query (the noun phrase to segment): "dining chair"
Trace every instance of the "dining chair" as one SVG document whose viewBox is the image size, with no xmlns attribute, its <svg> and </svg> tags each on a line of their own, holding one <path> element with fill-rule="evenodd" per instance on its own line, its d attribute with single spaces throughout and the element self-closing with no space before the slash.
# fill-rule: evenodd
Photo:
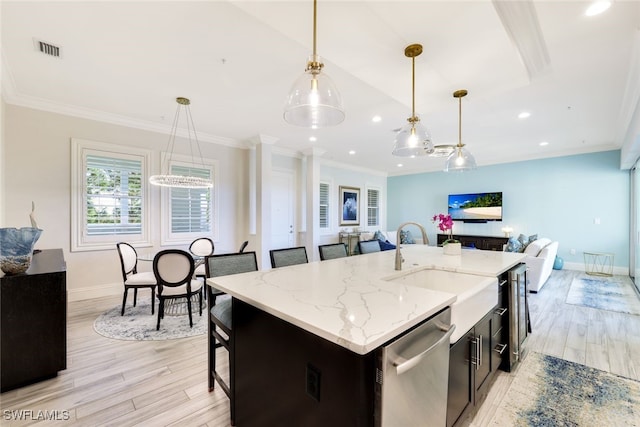
<svg viewBox="0 0 640 427">
<path fill-rule="evenodd" d="M 196 257 L 200 258 L 202 259 L 196 261 L 195 269 L 194 273 L 196 277 L 200 277 L 204 279 L 206 275 L 204 263 L 204 257 L 214 254 L 215 246 L 211 239 L 206 237 L 201 237 L 193 240 L 189 247 L 189 252 Z"/>
<path fill-rule="evenodd" d="M 374 240 L 362 241 L 358 242 L 358 246 L 360 254 L 366 254 L 370 253 L 379 252 L 381 251 L 379 240 L 375 239 Z"/>
<path fill-rule="evenodd" d="M 278 249 L 270 250 L 270 256 L 271 264 L 272 268 L 275 268 L 293 265 L 308 263 L 308 260 L 305 246 L 301 246 L 297 247 Z"/>
<path fill-rule="evenodd" d="M 247 247 L 249 242 L 248 241 L 244 241 L 241 245 L 239 249 L 238 253 L 243 253 L 246 248 Z"/>
<path fill-rule="evenodd" d="M 164 308 L 166 300 L 173 300 L 186 299 L 190 327 L 193 327 L 192 309 L 191 305 L 193 296 L 198 295 L 199 307 L 200 316 L 202 313 L 202 282 L 194 279 L 194 261 L 192 257 L 188 252 L 178 249 L 167 249 L 157 253 L 153 261 L 153 271 L 157 281 L 159 306 L 157 325 L 157 330 L 159 330 L 161 320 L 164 316 Z"/>
<path fill-rule="evenodd" d="M 134 289 L 133 305 L 135 308 L 137 301 L 137 293 L 139 288 L 149 288 L 151 291 L 151 314 L 154 315 L 155 297 L 155 293 L 157 284 L 157 280 L 152 272 L 137 272 L 137 263 L 138 257 L 135 248 L 130 244 L 123 242 L 116 243 L 116 245 L 121 264 L 121 270 L 123 278 L 124 292 L 121 313 L 123 317 L 129 289 Z"/>
<path fill-rule="evenodd" d="M 209 361 L 209 373 L 208 377 L 209 391 L 212 392 L 217 381 L 230 400 L 230 419 L 233 426 L 235 418 L 235 407 L 234 390 L 235 382 L 232 325 L 232 300 L 230 296 L 211 286 L 207 286 L 209 306 L 209 331 L 208 335 Z M 258 270 L 256 252 L 238 253 L 214 255 L 205 257 L 206 274 L 208 278 L 236 274 Z M 220 347 L 224 347 L 228 352 L 229 376 L 229 384 L 225 383 L 216 369 L 216 359 L 215 350 Z M 224 335 L 219 332 L 218 328 L 223 331 Z"/>
<path fill-rule="evenodd" d="M 347 257 L 348 256 L 347 251 L 346 245 L 343 243 L 337 243 L 333 244 L 318 245 L 318 247 L 321 261 L 332 259 Z"/>
</svg>

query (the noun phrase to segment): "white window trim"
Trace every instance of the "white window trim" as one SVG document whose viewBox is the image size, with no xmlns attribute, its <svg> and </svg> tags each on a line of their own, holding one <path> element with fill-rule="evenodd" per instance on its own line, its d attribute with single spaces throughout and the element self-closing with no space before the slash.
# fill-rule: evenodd
<svg viewBox="0 0 640 427">
<path fill-rule="evenodd" d="M 152 165 L 152 158 L 150 150 L 141 149 L 101 142 L 72 138 L 71 143 L 71 252 L 106 250 L 113 249 L 116 243 L 124 240 L 137 247 L 152 247 L 150 236 L 150 192 L 147 186 L 143 188 L 142 230 L 140 236 L 130 235 L 88 236 L 84 234 L 85 209 L 86 203 L 84 157 L 87 152 L 105 156 L 113 156 L 117 157 L 136 156 L 142 158 L 142 177 L 143 183 L 148 182 L 149 172 Z"/>
<path fill-rule="evenodd" d="M 171 163 L 186 165 L 184 166 L 209 167 L 212 169 L 212 177 L 214 185 L 212 190 L 211 205 L 211 212 L 213 217 L 211 234 L 205 235 L 201 232 L 187 233 L 171 233 L 170 188 L 164 187 L 160 187 L 161 217 L 161 246 L 172 246 L 186 244 L 190 244 L 195 238 L 202 237 L 208 237 L 217 242 L 220 212 L 219 209 L 219 196 L 220 192 L 219 179 L 219 161 L 210 159 L 202 159 L 204 165 L 194 164 L 190 156 L 177 155 L 175 153 L 171 155 Z M 170 153 L 162 152 L 161 155 L 163 159 Z"/>
<path fill-rule="evenodd" d="M 320 230 L 320 234 L 323 235 L 334 234 L 333 225 L 334 222 L 332 212 L 332 198 L 334 193 L 333 188 L 332 182 L 329 180 L 320 180 L 319 184 L 323 184 L 328 186 L 328 209 L 327 216 L 328 224 L 326 228 L 319 227 L 318 223 L 318 229 Z M 319 219 L 319 205 L 318 208 L 318 221 Z"/>
</svg>

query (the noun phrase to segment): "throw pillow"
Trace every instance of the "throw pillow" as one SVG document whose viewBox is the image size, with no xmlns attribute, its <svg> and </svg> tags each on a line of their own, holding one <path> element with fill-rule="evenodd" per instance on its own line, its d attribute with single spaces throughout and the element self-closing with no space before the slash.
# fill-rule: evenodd
<svg viewBox="0 0 640 427">
<path fill-rule="evenodd" d="M 386 238 L 383 233 L 379 230 L 375 232 L 372 239 L 376 239 L 380 241 L 386 241 Z"/>
<path fill-rule="evenodd" d="M 384 241 L 380 240 L 379 242 L 381 250 L 382 251 L 396 249 L 396 245 L 392 244 L 387 240 L 388 241 Z"/>
<path fill-rule="evenodd" d="M 522 252 L 522 244 L 519 240 L 514 237 L 510 237 L 505 248 L 506 253 L 507 252 Z"/>
<path fill-rule="evenodd" d="M 415 244 L 415 240 L 414 240 L 410 231 L 408 230 L 402 230 L 400 233 L 400 243 L 403 244 Z"/>
<path fill-rule="evenodd" d="M 535 235 L 532 235 L 528 237 L 529 241 L 529 243 L 536 241 L 538 239 L 538 235 L 537 234 L 533 234 Z"/>
</svg>

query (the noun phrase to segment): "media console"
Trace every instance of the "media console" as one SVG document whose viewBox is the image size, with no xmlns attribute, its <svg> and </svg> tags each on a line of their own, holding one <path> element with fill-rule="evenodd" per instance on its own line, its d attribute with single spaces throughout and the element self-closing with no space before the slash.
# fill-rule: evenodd
<svg viewBox="0 0 640 427">
<path fill-rule="evenodd" d="M 502 251 L 504 246 L 508 241 L 507 237 L 473 235 L 462 235 L 454 234 L 452 238 L 459 241 L 463 248 L 474 248 L 484 250 Z M 437 234 L 437 244 L 441 246 L 443 242 L 448 239 L 448 236 L 444 234 Z"/>
</svg>

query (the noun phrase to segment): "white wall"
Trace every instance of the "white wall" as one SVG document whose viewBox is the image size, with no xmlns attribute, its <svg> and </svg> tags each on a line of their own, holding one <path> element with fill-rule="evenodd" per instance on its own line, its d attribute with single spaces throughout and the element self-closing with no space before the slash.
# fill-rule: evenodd
<svg viewBox="0 0 640 427">
<path fill-rule="evenodd" d="M 62 248 L 67 262 L 67 285 L 69 301 L 122 292 L 120 266 L 116 250 L 83 252 L 70 252 L 71 221 L 70 216 L 71 189 L 70 184 L 71 138 L 76 138 L 145 148 L 154 150 L 155 164 L 159 168 L 160 152 L 166 148 L 168 136 L 161 134 L 5 104 L 3 122 L 4 144 L 4 161 L 0 175 L 0 184 L 4 182 L 4 195 L 0 216 L 2 227 L 16 227 L 29 226 L 30 201 L 35 201 L 38 226 L 44 230 L 36 249 Z M 203 157 L 218 160 L 219 170 L 216 189 L 219 193 L 219 229 L 215 236 L 216 252 L 236 251 L 240 243 L 248 238 L 248 185 L 247 170 L 248 154 L 245 150 L 201 142 Z M 158 188 L 153 187 L 151 197 L 151 212 L 152 232 L 154 247 L 148 251 L 160 250 L 160 200 Z M 176 153 L 181 149 L 181 139 L 176 141 Z M 188 147 L 187 141 L 182 141 L 185 154 Z"/>
</svg>

